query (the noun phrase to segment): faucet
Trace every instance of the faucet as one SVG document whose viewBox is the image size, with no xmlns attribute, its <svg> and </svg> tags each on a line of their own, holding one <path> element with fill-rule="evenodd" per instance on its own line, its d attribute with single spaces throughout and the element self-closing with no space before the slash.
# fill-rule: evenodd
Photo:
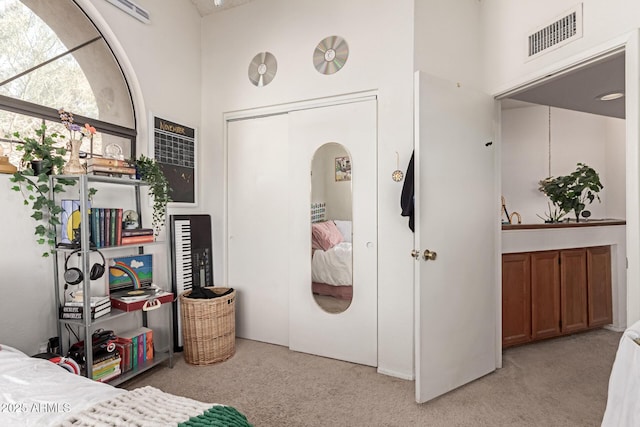
<svg viewBox="0 0 640 427">
<path fill-rule="evenodd" d="M 514 216 L 517 217 L 517 224 L 521 224 L 522 222 L 521 216 L 518 212 L 514 211 L 515 212 L 512 212 L 509 218 L 509 223 L 511 224 L 515 223 L 513 221 Z"/>
</svg>

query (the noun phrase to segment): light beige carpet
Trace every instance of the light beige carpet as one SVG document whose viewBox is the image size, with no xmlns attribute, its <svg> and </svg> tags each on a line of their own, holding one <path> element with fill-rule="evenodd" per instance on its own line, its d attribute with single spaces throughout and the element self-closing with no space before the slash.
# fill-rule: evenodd
<svg viewBox="0 0 640 427">
<path fill-rule="evenodd" d="M 605 409 L 609 376 L 621 334 L 602 329 L 504 350 L 504 368 L 425 404 L 416 404 L 414 398 L 414 382 L 377 374 L 374 368 L 293 352 L 284 347 L 238 339 L 236 354 L 229 360 L 213 366 L 194 366 L 186 364 L 179 353 L 173 370 L 162 365 L 124 384 L 128 390 L 149 384 L 164 391 L 204 401 L 231 405 L 244 413 L 255 426 L 540 426 L 599 426 Z"/>
</svg>

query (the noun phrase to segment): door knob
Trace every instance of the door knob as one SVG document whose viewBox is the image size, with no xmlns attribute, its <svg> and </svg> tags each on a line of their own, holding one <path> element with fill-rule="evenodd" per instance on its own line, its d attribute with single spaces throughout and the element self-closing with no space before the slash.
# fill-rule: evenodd
<svg viewBox="0 0 640 427">
<path fill-rule="evenodd" d="M 420 256 L 420 251 L 415 249 L 411 251 L 411 256 L 416 259 L 414 260 L 419 260 Z"/>
<path fill-rule="evenodd" d="M 423 256 L 424 260 L 429 261 L 427 260 L 432 260 L 432 261 L 436 260 L 437 254 L 435 251 L 432 251 L 427 249 L 427 250 L 424 251 Z"/>
</svg>

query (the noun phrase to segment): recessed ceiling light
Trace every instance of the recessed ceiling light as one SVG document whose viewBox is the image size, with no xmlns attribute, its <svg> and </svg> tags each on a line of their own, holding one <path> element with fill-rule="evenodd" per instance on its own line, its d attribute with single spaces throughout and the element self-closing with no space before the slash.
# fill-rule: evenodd
<svg viewBox="0 0 640 427">
<path fill-rule="evenodd" d="M 213 1 L 215 6 L 217 7 L 221 7 L 223 3 L 223 0 L 215 0 Z"/>
<path fill-rule="evenodd" d="M 609 101 L 617 99 L 624 97 L 624 93 L 622 92 L 609 92 L 611 93 L 606 93 L 597 97 L 597 99 L 601 100 L 602 101 Z"/>
</svg>

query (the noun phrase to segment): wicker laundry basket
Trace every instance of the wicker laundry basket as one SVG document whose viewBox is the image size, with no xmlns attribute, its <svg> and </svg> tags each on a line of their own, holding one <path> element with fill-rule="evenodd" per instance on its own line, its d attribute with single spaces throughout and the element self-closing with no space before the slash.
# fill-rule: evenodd
<svg viewBox="0 0 640 427">
<path fill-rule="evenodd" d="M 235 291 L 221 297 L 209 299 L 202 299 L 186 298 L 192 291 L 188 291 L 180 294 L 180 306 L 182 326 L 184 358 L 187 363 L 198 365 L 207 365 L 217 363 L 228 359 L 234 355 L 235 351 Z M 231 289 L 222 287 L 207 287 L 217 294 L 221 294 Z"/>
</svg>

